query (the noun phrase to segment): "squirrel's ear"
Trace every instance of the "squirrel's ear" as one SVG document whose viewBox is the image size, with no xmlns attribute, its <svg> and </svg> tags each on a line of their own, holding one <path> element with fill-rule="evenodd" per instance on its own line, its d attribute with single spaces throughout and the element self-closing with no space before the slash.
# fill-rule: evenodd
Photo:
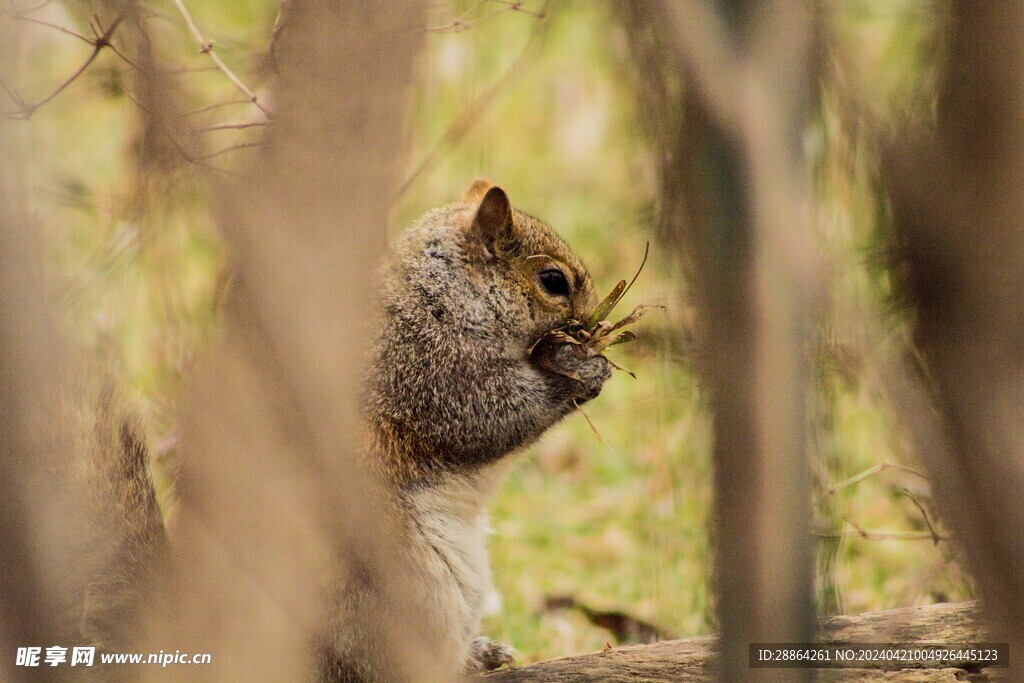
<svg viewBox="0 0 1024 683">
<path fill-rule="evenodd" d="M 464 204 L 479 205 L 485 194 L 494 184 L 483 178 L 477 178 L 466 191 L 462 201 Z"/>
<path fill-rule="evenodd" d="M 497 186 L 491 186 L 483 196 L 472 223 L 472 230 L 482 236 L 488 244 L 492 244 L 505 233 L 512 223 L 512 210 L 508 196 L 503 189 Z"/>
</svg>

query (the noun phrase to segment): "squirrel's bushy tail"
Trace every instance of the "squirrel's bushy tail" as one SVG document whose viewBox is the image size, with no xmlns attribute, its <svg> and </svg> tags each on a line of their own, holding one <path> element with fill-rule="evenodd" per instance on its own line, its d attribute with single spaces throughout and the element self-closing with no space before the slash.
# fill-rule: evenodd
<svg viewBox="0 0 1024 683">
<path fill-rule="evenodd" d="M 88 495 L 85 505 L 90 525 L 87 573 L 84 577 L 79 628 L 81 636 L 87 643 L 103 650 L 130 651 L 143 631 L 145 615 L 153 600 L 153 591 L 157 586 L 157 576 L 164 564 L 167 542 L 163 520 L 149 468 L 149 454 L 144 433 L 136 415 L 120 406 L 110 390 L 106 390 L 98 403 L 90 436 L 84 448 Z"/>
</svg>

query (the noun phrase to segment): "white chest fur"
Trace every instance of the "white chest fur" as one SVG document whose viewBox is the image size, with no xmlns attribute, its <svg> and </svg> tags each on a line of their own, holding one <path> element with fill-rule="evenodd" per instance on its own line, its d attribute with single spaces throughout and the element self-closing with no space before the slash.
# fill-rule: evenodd
<svg viewBox="0 0 1024 683">
<path fill-rule="evenodd" d="M 406 501 L 410 515 L 411 551 L 424 579 L 421 597 L 431 613 L 431 620 L 438 630 L 436 635 L 443 650 L 459 657 L 459 665 L 464 661 L 471 640 L 478 635 L 483 614 L 495 601 L 486 547 L 487 536 L 490 532 L 487 511 L 495 491 L 514 463 L 507 459 L 471 475 L 454 475 L 441 484 L 411 493 Z"/>
</svg>

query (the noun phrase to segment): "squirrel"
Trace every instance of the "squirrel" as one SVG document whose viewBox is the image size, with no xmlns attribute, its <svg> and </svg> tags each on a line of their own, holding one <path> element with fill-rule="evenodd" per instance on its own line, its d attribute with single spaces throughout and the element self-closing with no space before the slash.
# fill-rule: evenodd
<svg viewBox="0 0 1024 683">
<path fill-rule="evenodd" d="M 505 191 L 480 178 L 472 184 L 462 201 L 428 212 L 397 241 L 383 266 L 376 339 L 371 347 L 362 394 L 365 462 L 388 499 L 384 508 L 395 514 L 399 548 L 414 570 L 415 608 L 431 627 L 430 646 L 452 677 L 491 670 L 515 662 L 512 647 L 478 636 L 485 608 L 493 593 L 486 549 L 489 503 L 516 459 L 511 457 L 580 405 L 596 397 L 613 370 L 604 356 L 582 356 L 568 344 L 533 345 L 546 333 L 589 314 L 597 303 L 589 274 L 581 261 L 547 224 L 513 207 Z M 319 653 L 319 674 L 322 681 L 386 681 L 396 678 L 383 661 L 370 634 L 375 626 L 360 623 L 356 614 L 381 601 L 372 583 L 356 569 L 341 575 L 327 633 Z M 152 518 L 151 497 L 139 496 L 137 483 L 143 475 L 122 474 L 147 520 Z M 145 468 L 136 444 L 126 442 L 125 450 L 135 454 L 127 462 Z"/>
<path fill-rule="evenodd" d="M 534 440 L 577 407 L 597 396 L 613 369 L 603 356 L 581 359 L 569 345 L 544 346 L 531 356 L 530 348 L 539 337 L 573 319 L 583 319 L 597 304 L 590 276 L 580 259 L 547 224 L 513 207 L 505 191 L 480 178 L 471 185 L 462 201 L 427 213 L 396 244 L 384 270 L 380 322 L 363 404 L 370 438 L 370 462 L 397 498 L 410 554 L 443 559 L 418 563 L 431 587 L 441 652 L 454 652 L 466 672 L 487 671 L 514 660 L 511 648 L 477 636 L 487 599 L 493 593 L 486 550 L 488 504 L 514 462 L 509 456 Z"/>
</svg>

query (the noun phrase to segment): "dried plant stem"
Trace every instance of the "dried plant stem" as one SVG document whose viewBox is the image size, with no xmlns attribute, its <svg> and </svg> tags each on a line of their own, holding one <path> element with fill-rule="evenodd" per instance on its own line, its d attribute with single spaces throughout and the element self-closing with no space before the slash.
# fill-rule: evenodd
<svg viewBox="0 0 1024 683">
<path fill-rule="evenodd" d="M 604 439 L 598 430 L 589 416 L 579 404 L 574 400 L 573 403 L 576 408 L 585 419 L 590 428 L 598 440 L 603 443 Z"/>
</svg>

